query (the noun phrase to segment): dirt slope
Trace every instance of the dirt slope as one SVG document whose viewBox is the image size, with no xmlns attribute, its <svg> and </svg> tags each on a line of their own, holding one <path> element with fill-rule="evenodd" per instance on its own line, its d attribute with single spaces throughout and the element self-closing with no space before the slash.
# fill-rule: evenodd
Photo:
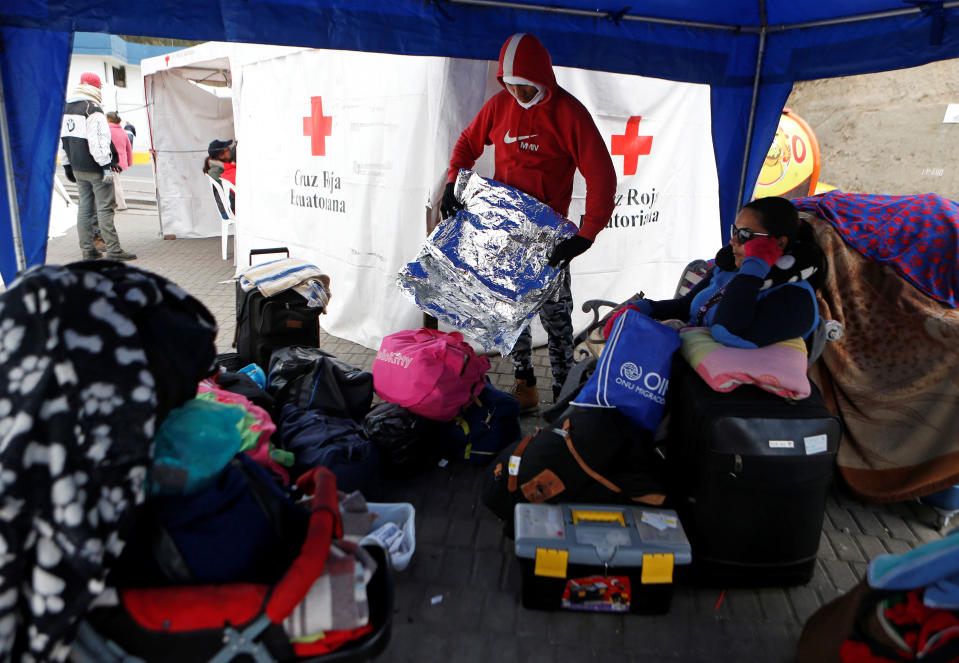
<svg viewBox="0 0 959 663">
<path fill-rule="evenodd" d="M 909 194 L 931 192 L 959 200 L 959 171 L 956 154 L 959 149 L 959 124 L 943 124 L 948 103 L 959 103 L 959 60 L 950 60 L 898 71 L 797 83 L 786 104 L 810 124 L 819 141 L 822 157 L 820 180 L 846 191 L 885 194 Z"/>
</svg>

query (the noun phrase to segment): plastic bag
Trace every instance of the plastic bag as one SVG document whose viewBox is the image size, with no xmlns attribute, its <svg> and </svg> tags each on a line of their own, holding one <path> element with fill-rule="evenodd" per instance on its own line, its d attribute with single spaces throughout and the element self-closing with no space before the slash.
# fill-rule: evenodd
<svg viewBox="0 0 959 663">
<path fill-rule="evenodd" d="M 208 487 L 239 450 L 242 443 L 239 427 L 246 414 L 242 407 L 211 401 L 194 399 L 171 411 L 160 426 L 154 438 L 153 462 L 149 477 L 149 495 L 191 494 Z"/>
</svg>

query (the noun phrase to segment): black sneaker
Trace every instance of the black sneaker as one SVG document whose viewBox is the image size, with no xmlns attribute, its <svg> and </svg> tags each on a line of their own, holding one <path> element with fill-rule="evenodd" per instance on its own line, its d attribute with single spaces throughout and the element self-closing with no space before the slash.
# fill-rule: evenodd
<svg viewBox="0 0 959 663">
<path fill-rule="evenodd" d="M 132 253 L 120 250 L 120 252 L 108 252 L 105 257 L 109 260 L 122 261 L 128 261 L 137 259 L 137 255 Z"/>
<path fill-rule="evenodd" d="M 98 251 L 94 251 L 88 252 L 84 251 L 82 254 L 82 260 L 97 260 L 102 259 L 103 255 Z"/>
</svg>

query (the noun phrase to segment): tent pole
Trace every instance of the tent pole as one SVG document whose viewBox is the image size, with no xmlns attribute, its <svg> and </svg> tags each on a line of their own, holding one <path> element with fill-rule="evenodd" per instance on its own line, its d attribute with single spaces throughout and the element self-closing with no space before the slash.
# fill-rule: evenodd
<svg viewBox="0 0 959 663">
<path fill-rule="evenodd" d="M 774 32 L 845 24 L 849 23 L 918 14 L 923 11 L 921 7 L 916 6 L 859 14 L 838 18 L 768 26 L 765 16 L 765 6 L 761 8 L 762 14 L 761 26 L 724 24 L 664 18 L 624 13 L 616 19 L 621 20 L 666 25 L 748 33 L 765 31 Z M 508 9 L 564 15 L 597 18 L 609 18 L 614 12 L 598 10 L 568 8 L 545 5 L 532 5 L 520 0 L 448 0 L 453 4 Z M 940 3 L 943 9 L 949 9 L 959 6 L 959 0 L 947 0 Z"/>
<path fill-rule="evenodd" d="M 607 18 L 615 12 L 598 10 L 567 8 L 555 6 L 535 5 L 507 0 L 449 0 L 455 4 L 505 9 L 513 9 L 592 18 Z M 743 26 L 664 18 L 649 16 L 633 15 L 624 12 L 617 20 L 635 21 L 639 22 L 727 31 L 740 32 L 744 30 Z"/>
<path fill-rule="evenodd" d="M 753 89 L 747 128 L 743 160 L 740 179 L 737 205 L 741 205 L 746 202 L 744 197 L 745 193 L 746 179 L 749 158 L 759 92 L 762 64 L 766 47 L 767 29 L 766 22 L 765 1 L 761 0 L 761 19 L 762 23 L 760 27 L 756 67 L 754 77 Z"/>
<path fill-rule="evenodd" d="M 26 266 L 18 205 L 16 186 L 13 171 L 12 147 L 9 135 L 5 99 L 2 78 L 2 72 L 0 72 L 0 141 L 3 145 L 4 166 L 6 177 L 6 182 L 14 247 L 18 272 L 25 270 Z"/>
<path fill-rule="evenodd" d="M 922 11 L 922 7 L 914 6 L 895 10 L 889 10 L 839 18 L 770 26 L 769 31 L 774 32 L 803 29 L 814 27 L 823 27 L 858 22 L 866 19 L 873 20 L 917 14 Z M 940 3 L 943 9 L 950 9 L 959 6 L 959 0 L 951 0 Z"/>
</svg>

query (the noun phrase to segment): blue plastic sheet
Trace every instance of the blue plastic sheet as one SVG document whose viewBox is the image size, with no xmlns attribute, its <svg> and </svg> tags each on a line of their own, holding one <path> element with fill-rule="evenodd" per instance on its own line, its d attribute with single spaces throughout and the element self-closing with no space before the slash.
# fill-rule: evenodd
<svg viewBox="0 0 959 663">
<path fill-rule="evenodd" d="M 546 300 L 554 296 L 560 284 L 560 270 L 547 265 L 547 257 L 556 243 L 578 232 L 575 225 L 536 199 L 511 187 L 480 176 L 473 171 L 461 170 L 456 182 L 455 195 L 464 206 L 456 215 L 440 223 L 428 237 L 418 256 L 401 270 L 396 284 L 420 309 L 468 336 L 486 349 L 508 354 L 522 331 Z"/>
</svg>

